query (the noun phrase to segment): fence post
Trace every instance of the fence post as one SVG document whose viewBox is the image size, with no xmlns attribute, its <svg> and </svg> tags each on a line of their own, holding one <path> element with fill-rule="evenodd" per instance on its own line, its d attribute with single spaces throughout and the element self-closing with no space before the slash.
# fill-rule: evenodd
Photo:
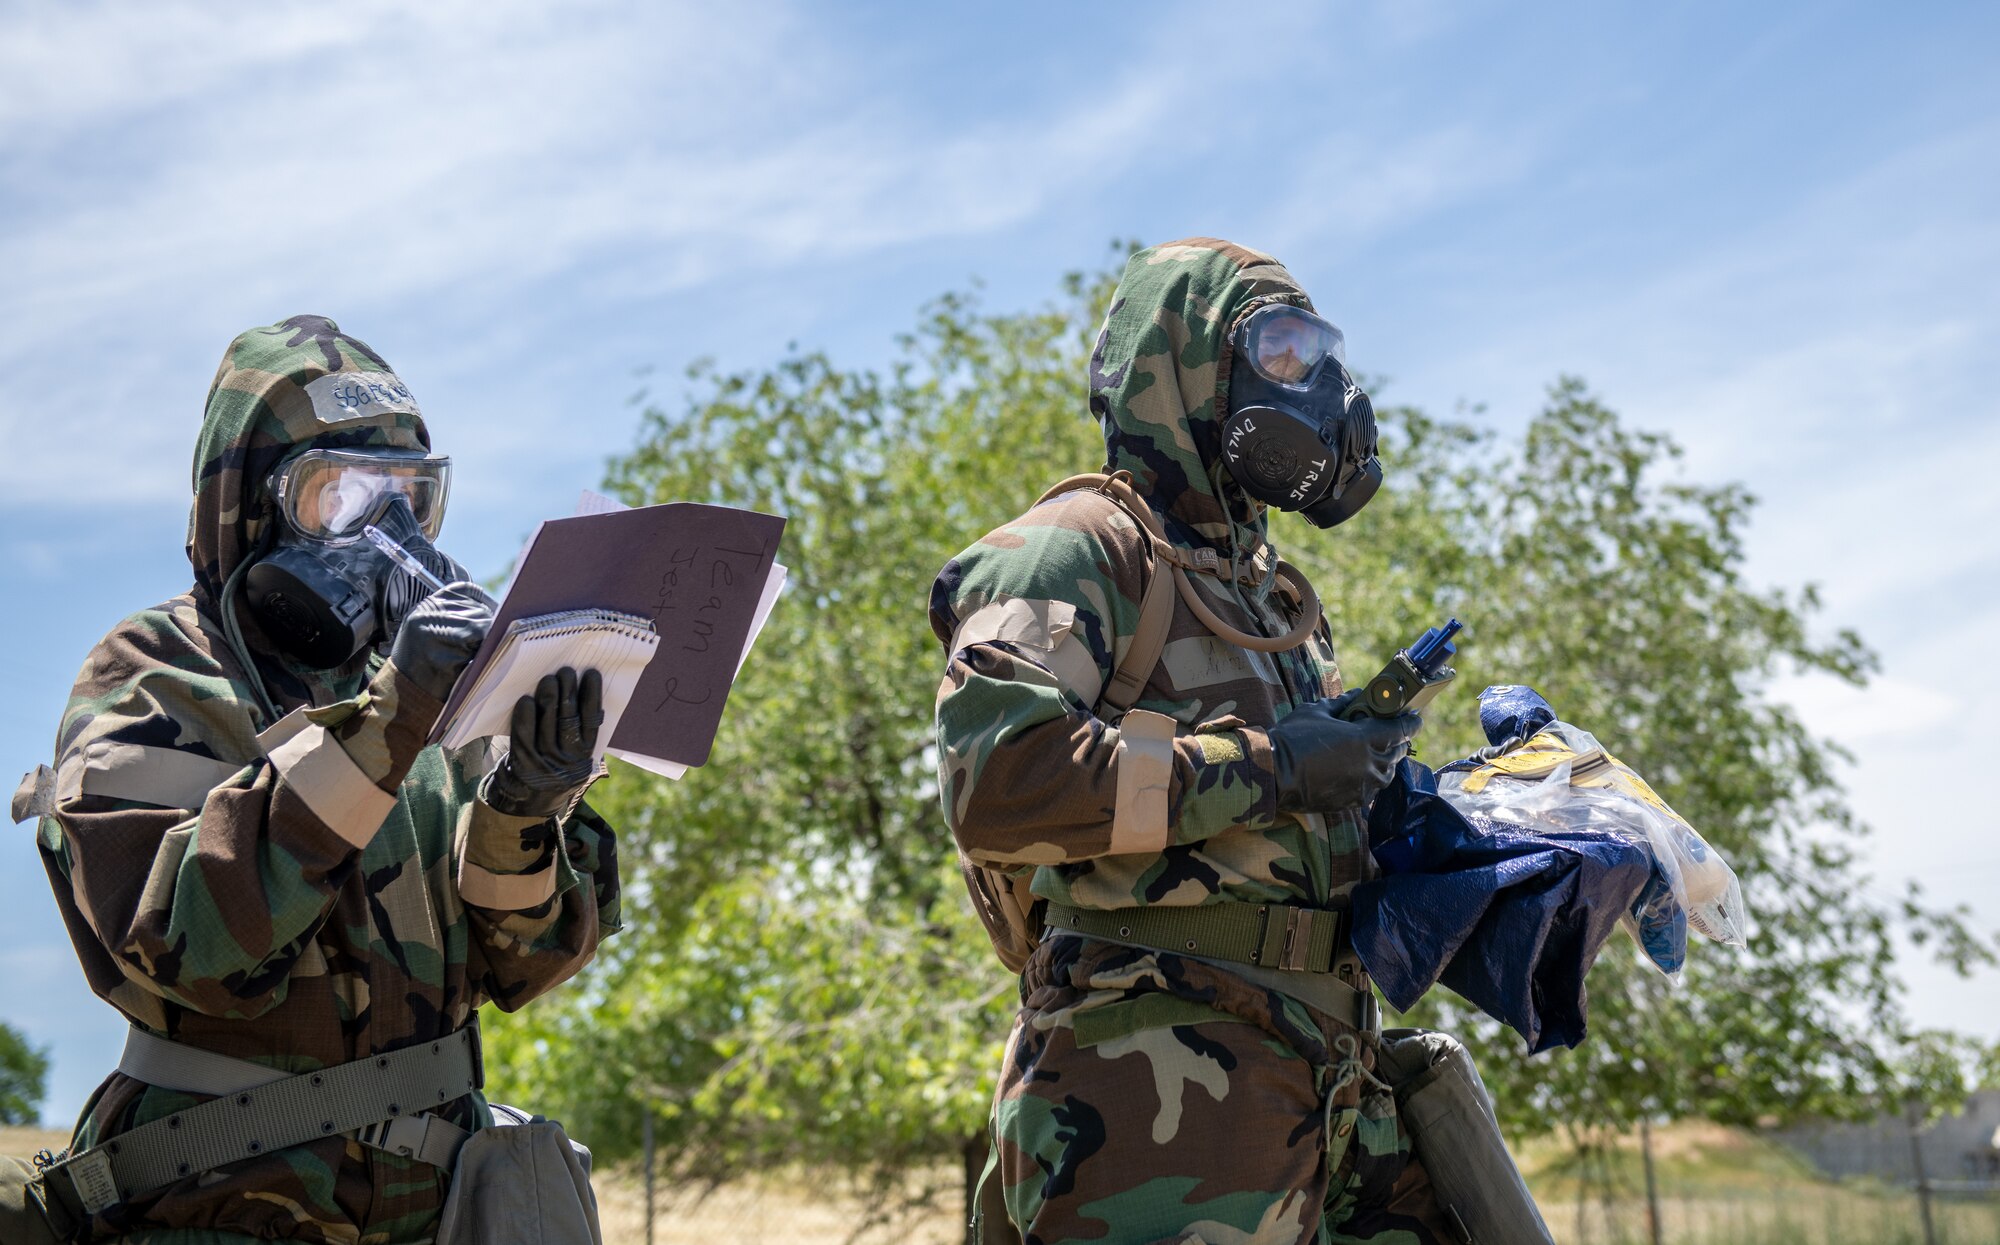
<svg viewBox="0 0 2000 1245">
<path fill-rule="evenodd" d="M 654 1245 L 655 1203 L 655 1152 L 654 1121 L 651 1113 L 648 1109 L 643 1117 L 642 1134 L 644 1189 L 644 1245 Z"/>
<path fill-rule="evenodd" d="M 1920 1207 L 1926 1245 L 1938 1245 L 1931 1203 L 1931 1192 L 1920 1143 L 1921 1112 L 1916 1103 L 1911 1102 L 1908 1113 L 1909 1124 L 1908 1131 L 1916 1190 Z"/>
<path fill-rule="evenodd" d="M 990 1142 L 988 1132 L 982 1129 L 967 1138 L 961 1148 L 964 1205 L 963 1209 L 964 1239 L 967 1245 L 979 1245 L 979 1237 L 975 1231 L 976 1213 L 978 1209 L 979 1182 L 987 1162 Z"/>
<path fill-rule="evenodd" d="M 1588 1162 L 1589 1152 L 1580 1146 L 1577 1150 L 1577 1217 L 1576 1238 L 1579 1245 L 1590 1245 L 1588 1214 L 1588 1198 L 1590 1186 Z"/>
<path fill-rule="evenodd" d="M 1646 1189 L 1648 1222 L 1651 1245 L 1662 1245 L 1662 1229 L 1655 1173 L 1652 1142 L 1649 1119 L 1642 1116 L 1640 1123 L 1643 1165 Z"/>
</svg>

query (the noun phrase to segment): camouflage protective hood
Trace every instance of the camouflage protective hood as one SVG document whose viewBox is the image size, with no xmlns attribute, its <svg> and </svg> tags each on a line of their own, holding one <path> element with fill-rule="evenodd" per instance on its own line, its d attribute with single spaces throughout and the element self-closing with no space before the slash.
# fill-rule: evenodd
<svg viewBox="0 0 2000 1245">
<path fill-rule="evenodd" d="M 1221 459 L 1221 433 L 1231 366 L 1230 331 L 1246 313 L 1271 302 L 1311 308 L 1310 299 L 1274 257 L 1216 238 L 1191 238 L 1140 250 L 1129 259 L 1091 356 L 1090 407 L 1104 425 L 1108 471 L 1130 471 L 1136 488 L 1167 519 L 1169 536 L 1181 545 L 1214 547 L 1225 557 L 1254 550 L 1265 539 L 1266 509 L 1235 485 Z"/>
<path fill-rule="evenodd" d="M 219 614 L 225 581 L 256 555 L 271 535 L 275 512 L 268 486 L 273 472 L 284 460 L 307 449 L 377 447 L 429 450 L 429 439 L 417 402 L 385 361 L 366 344 L 341 332 L 334 322 L 321 316 L 302 315 L 239 334 L 227 349 L 208 395 L 204 422 L 193 460 L 193 499 L 186 549 L 195 573 L 196 595 Z"/>
</svg>

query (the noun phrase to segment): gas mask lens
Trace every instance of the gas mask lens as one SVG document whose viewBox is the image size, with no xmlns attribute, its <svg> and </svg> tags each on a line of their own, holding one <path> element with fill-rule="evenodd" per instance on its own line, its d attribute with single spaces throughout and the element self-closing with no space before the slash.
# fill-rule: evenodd
<svg viewBox="0 0 2000 1245">
<path fill-rule="evenodd" d="M 1307 310 L 1286 304 L 1274 304 L 1256 310 L 1243 325 L 1243 356 L 1260 375 L 1274 384 L 1297 389 L 1306 389 L 1329 357 L 1345 367 L 1344 336 L 1336 326 Z"/>
<path fill-rule="evenodd" d="M 403 497 L 425 538 L 435 539 L 443 521 L 450 479 L 450 458 L 416 451 L 318 449 L 303 454 L 281 467 L 273 491 L 286 524 L 301 535 L 333 544 L 361 538 L 363 525 L 379 520 L 396 497 Z"/>
</svg>

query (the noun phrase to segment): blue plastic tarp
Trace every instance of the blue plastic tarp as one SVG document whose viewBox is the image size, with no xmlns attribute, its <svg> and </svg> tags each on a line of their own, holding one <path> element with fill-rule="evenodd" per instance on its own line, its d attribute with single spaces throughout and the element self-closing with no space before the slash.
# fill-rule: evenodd
<svg viewBox="0 0 2000 1245">
<path fill-rule="evenodd" d="M 1525 826 L 1461 812 L 1438 795 L 1433 771 L 1415 761 L 1404 761 L 1395 782 L 1377 798 L 1370 812 L 1370 844 L 1385 875 L 1356 887 L 1352 905 L 1356 950 L 1385 999 L 1405 1011 L 1439 981 L 1523 1035 L 1531 1053 L 1581 1042 L 1586 1032 L 1585 974 L 1607 939 L 1655 874 L 1652 853 L 1645 845 L 1617 835 Z M 1502 712 L 1488 730 L 1520 725 L 1521 717 Z"/>
</svg>

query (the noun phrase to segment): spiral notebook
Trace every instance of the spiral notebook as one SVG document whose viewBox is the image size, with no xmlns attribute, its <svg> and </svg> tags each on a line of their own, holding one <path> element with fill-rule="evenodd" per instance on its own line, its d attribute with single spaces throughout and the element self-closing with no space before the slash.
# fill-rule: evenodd
<svg viewBox="0 0 2000 1245">
<path fill-rule="evenodd" d="M 650 618 L 604 609 L 572 609 L 516 619 L 505 630 L 493 652 L 435 734 L 445 748 L 457 748 L 478 739 L 510 734 L 512 710 L 521 696 L 533 694 L 542 676 L 566 666 L 578 671 L 597 669 L 601 675 L 604 719 L 597 738 L 597 758 L 601 760 L 646 667 L 660 646 L 660 635 Z"/>
</svg>

